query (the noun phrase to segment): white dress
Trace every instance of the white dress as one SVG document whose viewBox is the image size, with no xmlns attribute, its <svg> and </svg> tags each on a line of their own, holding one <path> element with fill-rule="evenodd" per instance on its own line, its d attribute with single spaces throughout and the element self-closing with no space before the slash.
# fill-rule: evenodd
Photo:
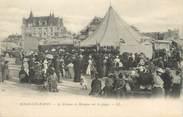
<svg viewBox="0 0 183 117">
<path fill-rule="evenodd" d="M 115 58 L 114 60 L 115 66 L 116 68 L 117 63 L 120 64 L 120 59 L 119 58 Z"/>
<path fill-rule="evenodd" d="M 27 61 L 24 61 L 23 65 L 24 67 L 25 72 L 29 75 L 29 67 L 28 69 L 29 66 Z"/>
<path fill-rule="evenodd" d="M 86 72 L 87 75 L 91 75 L 91 71 L 92 61 L 90 58 L 88 61 L 88 66 Z"/>
<path fill-rule="evenodd" d="M 43 64 L 44 68 L 43 69 L 44 73 L 46 73 L 48 68 L 48 61 L 46 60 L 44 60 Z"/>
</svg>

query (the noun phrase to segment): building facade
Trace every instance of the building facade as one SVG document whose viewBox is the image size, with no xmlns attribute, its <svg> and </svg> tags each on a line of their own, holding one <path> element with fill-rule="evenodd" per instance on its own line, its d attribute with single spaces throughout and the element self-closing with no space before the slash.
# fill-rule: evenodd
<svg viewBox="0 0 183 117">
<path fill-rule="evenodd" d="M 46 38 L 44 39 L 53 38 L 72 38 L 72 36 L 71 32 L 67 31 L 68 30 L 64 27 L 63 20 L 64 19 L 57 17 L 55 17 L 53 13 L 49 13 L 51 14 L 48 16 L 34 17 L 34 16 L 31 10 L 29 17 L 27 18 L 23 18 L 22 27 L 22 34 L 24 37 L 27 36 L 31 37 Z"/>
</svg>

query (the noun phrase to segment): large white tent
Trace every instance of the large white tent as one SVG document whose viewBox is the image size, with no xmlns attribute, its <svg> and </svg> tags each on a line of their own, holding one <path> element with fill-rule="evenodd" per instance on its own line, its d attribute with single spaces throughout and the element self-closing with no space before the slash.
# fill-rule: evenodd
<svg viewBox="0 0 183 117">
<path fill-rule="evenodd" d="M 121 51 L 125 50 L 125 52 L 134 52 L 130 50 L 134 47 L 137 48 L 145 47 L 150 49 L 147 50 L 150 50 L 149 53 L 152 54 L 152 46 L 149 42 L 149 44 L 144 44 L 142 41 L 144 37 L 145 36 L 139 33 L 139 32 L 135 30 L 122 19 L 121 18 L 111 6 L 110 6 L 102 22 L 94 33 L 88 37 L 88 38 L 81 42 L 80 46 L 83 47 L 90 47 L 94 46 L 98 44 L 101 46 L 99 47 L 104 47 L 109 46 L 118 47 L 122 48 L 119 50 Z M 143 49 L 135 49 L 137 53 L 143 52 Z M 147 53 L 146 51 L 145 53 Z M 121 46 L 123 47 L 120 47 Z"/>
<path fill-rule="evenodd" d="M 104 18 L 102 22 L 96 31 L 90 36 L 85 40 L 82 43 L 81 41 L 81 46 L 87 47 L 88 46 L 93 46 L 97 44 L 98 43 L 102 46 L 119 46 L 119 42 L 121 41 L 124 43 L 132 45 L 136 45 L 136 44 L 140 43 L 141 39 L 142 39 L 142 35 L 138 32 L 133 29 L 133 28 L 120 18 L 120 17 L 112 7 L 109 7 L 109 9 Z"/>
</svg>

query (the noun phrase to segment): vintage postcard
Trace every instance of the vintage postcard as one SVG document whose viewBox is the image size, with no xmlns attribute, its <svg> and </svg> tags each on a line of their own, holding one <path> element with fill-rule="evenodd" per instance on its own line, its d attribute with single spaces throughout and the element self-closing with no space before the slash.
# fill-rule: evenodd
<svg viewBox="0 0 183 117">
<path fill-rule="evenodd" d="M 183 117 L 183 24 L 183 0 L 82 0 L 1 0 L 0 9 L 0 117 Z"/>
</svg>

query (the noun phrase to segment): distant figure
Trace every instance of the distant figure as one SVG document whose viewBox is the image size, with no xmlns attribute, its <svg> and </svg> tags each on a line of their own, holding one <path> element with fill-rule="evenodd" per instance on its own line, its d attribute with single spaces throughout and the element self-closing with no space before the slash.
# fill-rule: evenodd
<svg viewBox="0 0 183 117">
<path fill-rule="evenodd" d="M 156 72 L 153 77 L 153 82 L 154 82 L 152 91 L 152 95 L 155 97 L 159 97 L 164 95 L 164 87 L 163 89 L 164 85 L 164 82 L 161 77 L 162 73 L 163 75 L 163 70 L 160 68 L 159 67 L 156 71 Z"/>
<path fill-rule="evenodd" d="M 116 56 L 115 60 L 114 58 L 114 64 L 117 71 L 119 70 L 119 66 L 120 62 L 119 56 Z"/>
<path fill-rule="evenodd" d="M 3 61 L 2 58 L 0 58 L 0 82 L 3 82 L 2 70 L 3 68 L 2 68 L 3 67 Z M 1 57 L 1 56 L 0 56 Z"/>
<path fill-rule="evenodd" d="M 102 64 L 103 64 L 103 70 L 102 68 L 103 74 L 102 76 L 104 77 L 107 76 L 107 66 L 108 58 L 109 57 L 105 56 Z"/>
<path fill-rule="evenodd" d="M 168 68 L 167 70 L 166 68 L 165 73 L 161 74 L 163 75 L 161 76 L 164 82 L 164 84 L 165 96 L 170 96 L 171 86 L 172 86 L 172 82 L 173 76 L 172 78 L 171 72 Z"/>
<path fill-rule="evenodd" d="M 101 82 L 98 78 L 98 75 L 96 75 L 94 80 L 92 80 L 91 87 L 91 93 L 90 91 L 89 95 L 96 96 L 100 96 L 101 94 L 102 89 L 101 91 L 102 83 Z"/>
<path fill-rule="evenodd" d="M 20 71 L 19 74 L 19 81 L 22 83 L 28 83 L 29 81 L 28 75 L 26 71 L 25 71 L 23 66 L 22 66 Z"/>
<path fill-rule="evenodd" d="M 78 55 L 74 61 L 74 82 L 80 82 L 81 75 L 82 67 L 82 63 L 81 65 L 82 57 L 81 59 Z"/>
<path fill-rule="evenodd" d="M 61 78 L 61 63 L 58 57 L 53 60 L 54 61 L 54 65 L 56 76 L 57 74 L 58 82 L 60 83 L 62 79 Z"/>
<path fill-rule="evenodd" d="M 86 72 L 87 75 L 91 75 L 91 68 L 93 63 L 92 62 L 92 56 L 90 54 L 88 62 L 88 66 Z"/>
<path fill-rule="evenodd" d="M 29 75 L 29 71 L 28 58 L 24 58 L 23 63 L 24 70 L 27 74 L 28 75 Z"/>
<path fill-rule="evenodd" d="M 46 74 L 48 67 L 48 62 L 46 58 L 43 62 L 43 70 L 44 74 Z"/>
<path fill-rule="evenodd" d="M 58 92 L 57 83 L 57 76 L 54 70 L 54 68 L 50 68 L 49 74 L 48 77 L 48 83 L 49 91 L 52 92 Z"/>
<path fill-rule="evenodd" d="M 2 81 L 10 79 L 9 78 L 9 70 L 8 63 L 10 62 L 7 61 L 6 60 L 2 66 Z"/>
<path fill-rule="evenodd" d="M 181 71 L 177 70 L 175 75 L 173 76 L 172 83 L 173 84 L 172 87 L 172 96 L 175 97 L 175 98 L 180 97 L 181 90 L 181 86 L 182 78 Z"/>
<path fill-rule="evenodd" d="M 73 79 L 74 77 L 74 66 L 72 62 L 71 62 L 67 65 L 68 71 L 68 75 L 69 79 Z"/>
<path fill-rule="evenodd" d="M 84 76 L 81 76 L 80 84 L 81 86 L 82 91 L 83 90 L 87 90 L 88 89 L 86 80 Z"/>
</svg>

